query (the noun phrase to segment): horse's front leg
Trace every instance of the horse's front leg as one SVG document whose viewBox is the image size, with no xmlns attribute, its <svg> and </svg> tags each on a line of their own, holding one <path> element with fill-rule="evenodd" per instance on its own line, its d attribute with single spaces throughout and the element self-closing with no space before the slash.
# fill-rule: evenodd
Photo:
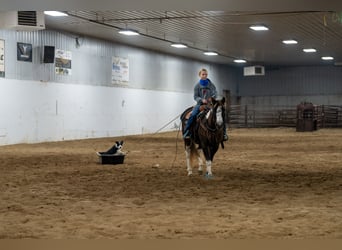
<svg viewBox="0 0 342 250">
<path fill-rule="evenodd" d="M 206 170 L 207 176 L 212 176 L 212 161 L 210 160 L 206 160 Z"/>
<path fill-rule="evenodd" d="M 210 149 L 208 148 L 203 148 L 203 152 L 206 160 L 206 176 L 211 177 L 212 175 L 212 162 L 211 158 Z"/>
<path fill-rule="evenodd" d="M 190 145 L 186 145 L 185 147 L 186 161 L 187 166 L 188 176 L 191 176 L 192 174 L 191 160 L 190 155 L 191 157 L 191 147 Z"/>
</svg>

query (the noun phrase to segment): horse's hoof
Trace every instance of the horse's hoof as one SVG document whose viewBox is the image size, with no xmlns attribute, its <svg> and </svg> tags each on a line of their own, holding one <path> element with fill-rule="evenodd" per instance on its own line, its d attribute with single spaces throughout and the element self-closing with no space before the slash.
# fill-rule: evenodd
<svg viewBox="0 0 342 250">
<path fill-rule="evenodd" d="M 192 175 L 192 173 L 188 173 L 188 177 L 191 177 Z"/>
<path fill-rule="evenodd" d="M 201 175 L 203 174 L 203 171 L 202 170 L 198 170 L 198 174 Z"/>
<path fill-rule="evenodd" d="M 206 173 L 204 177 L 207 179 L 212 179 L 215 177 L 211 174 Z"/>
</svg>

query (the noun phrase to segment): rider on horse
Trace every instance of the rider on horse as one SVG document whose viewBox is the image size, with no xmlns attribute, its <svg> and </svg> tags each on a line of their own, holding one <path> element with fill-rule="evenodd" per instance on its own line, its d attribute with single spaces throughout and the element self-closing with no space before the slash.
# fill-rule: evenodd
<svg viewBox="0 0 342 250">
<path fill-rule="evenodd" d="M 192 124 L 194 119 L 196 118 L 200 111 L 200 106 L 204 104 L 208 104 L 210 102 L 211 98 L 216 98 L 217 93 L 216 88 L 216 86 L 207 78 L 208 74 L 207 70 L 205 69 L 201 69 L 199 73 L 200 78 L 199 82 L 195 85 L 194 90 L 194 99 L 197 103 L 194 107 L 190 116 L 186 124 L 186 126 L 184 130 L 183 138 L 187 139 L 191 137 L 190 130 L 190 128 Z M 226 125 L 224 121 L 224 130 L 223 140 L 227 142 L 228 138 L 226 131 Z"/>
</svg>

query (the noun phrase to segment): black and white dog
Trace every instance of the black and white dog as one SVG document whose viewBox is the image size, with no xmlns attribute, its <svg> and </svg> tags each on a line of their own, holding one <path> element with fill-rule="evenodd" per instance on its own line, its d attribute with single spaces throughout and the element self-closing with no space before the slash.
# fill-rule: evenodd
<svg viewBox="0 0 342 250">
<path fill-rule="evenodd" d="M 111 154 L 109 155 L 119 154 L 123 154 L 123 152 L 121 150 L 123 146 L 124 141 L 116 141 L 114 145 L 108 150 L 104 152 L 97 152 L 98 155 L 104 155 Z"/>
</svg>

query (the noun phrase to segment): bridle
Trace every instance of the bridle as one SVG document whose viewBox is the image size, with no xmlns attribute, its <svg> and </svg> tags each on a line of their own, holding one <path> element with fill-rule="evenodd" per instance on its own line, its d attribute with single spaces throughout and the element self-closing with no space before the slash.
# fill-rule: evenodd
<svg viewBox="0 0 342 250">
<path fill-rule="evenodd" d="M 213 133 L 215 132 L 223 126 L 218 126 L 216 120 L 216 114 L 217 110 L 220 105 L 223 106 L 220 102 L 216 102 L 218 103 L 212 104 L 212 103 L 207 106 L 210 106 L 210 108 L 206 115 L 206 119 L 204 123 L 201 122 L 200 125 L 202 128 L 206 129 L 211 132 Z M 210 119 L 215 119 L 214 126 L 215 124 L 215 127 L 211 127 L 209 124 L 209 117 L 207 117 L 207 116 L 209 112 L 211 112 L 213 113 L 209 115 L 213 117 Z"/>
</svg>

